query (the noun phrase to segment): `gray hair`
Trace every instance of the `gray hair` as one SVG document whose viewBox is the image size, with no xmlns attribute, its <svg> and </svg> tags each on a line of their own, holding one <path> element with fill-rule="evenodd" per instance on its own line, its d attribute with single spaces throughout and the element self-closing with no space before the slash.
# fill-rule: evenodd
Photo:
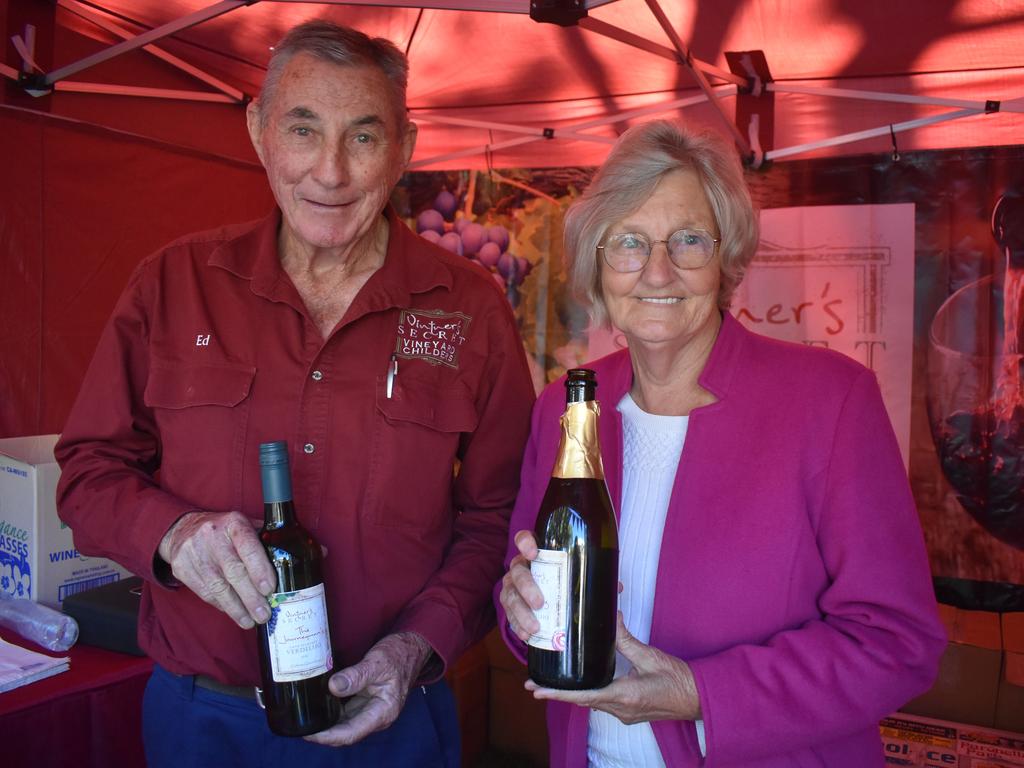
<svg viewBox="0 0 1024 768">
<path fill-rule="evenodd" d="M 260 119 L 264 124 L 281 77 L 288 62 L 298 53 L 307 53 L 318 59 L 344 66 L 374 65 L 385 75 L 391 87 L 393 100 L 398 114 L 398 128 L 403 127 L 407 121 L 406 106 L 406 93 L 408 77 L 408 62 L 406 56 L 389 40 L 382 38 L 372 38 L 361 32 L 326 20 L 311 20 L 293 27 L 273 50 L 258 101 Z"/>
<path fill-rule="evenodd" d="M 758 240 L 758 222 L 737 153 L 717 135 L 709 132 L 693 133 L 671 121 L 655 120 L 632 127 L 622 135 L 584 193 L 571 205 L 565 216 L 564 239 L 570 286 L 579 299 L 589 306 L 595 323 L 608 324 L 607 310 L 602 297 L 597 247 L 611 225 L 640 208 L 666 174 L 678 170 L 692 170 L 697 173 L 714 215 L 720 239 L 721 277 L 717 306 L 728 310 L 732 296 L 755 252 Z"/>
</svg>

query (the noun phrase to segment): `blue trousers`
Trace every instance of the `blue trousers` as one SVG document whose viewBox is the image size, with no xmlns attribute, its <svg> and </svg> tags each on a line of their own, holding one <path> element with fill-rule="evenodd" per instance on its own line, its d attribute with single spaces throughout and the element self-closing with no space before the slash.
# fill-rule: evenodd
<svg viewBox="0 0 1024 768">
<path fill-rule="evenodd" d="M 387 729 L 373 734 L 353 746 L 334 748 L 310 743 L 301 738 L 277 736 L 268 729 L 265 715 L 255 702 L 195 686 L 193 677 L 175 675 L 157 665 L 146 687 L 143 704 L 143 735 L 148 768 L 278 768 L 289 765 L 313 768 L 458 768 L 460 764 L 460 738 L 454 698 L 445 681 L 411 689 L 400 717 Z"/>
</svg>

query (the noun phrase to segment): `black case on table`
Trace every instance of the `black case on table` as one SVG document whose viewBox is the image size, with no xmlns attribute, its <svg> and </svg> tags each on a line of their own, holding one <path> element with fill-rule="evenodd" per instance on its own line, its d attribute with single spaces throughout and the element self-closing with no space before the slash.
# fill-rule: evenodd
<svg viewBox="0 0 1024 768">
<path fill-rule="evenodd" d="M 137 644 L 137 624 L 142 585 L 141 577 L 132 576 L 115 582 L 68 596 L 62 603 L 62 611 L 75 619 L 79 626 L 79 643 L 139 656 L 146 655 Z"/>
</svg>

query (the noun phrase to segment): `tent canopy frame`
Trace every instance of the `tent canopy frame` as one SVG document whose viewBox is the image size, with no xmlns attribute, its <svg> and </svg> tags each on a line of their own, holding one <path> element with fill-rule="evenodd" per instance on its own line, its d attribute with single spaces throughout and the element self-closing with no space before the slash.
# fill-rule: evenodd
<svg viewBox="0 0 1024 768">
<path fill-rule="evenodd" d="M 744 162 L 757 168 L 766 160 L 777 160 L 888 134 L 911 130 L 929 125 L 1002 111 L 1024 113 L 1024 97 L 1007 100 L 966 100 L 775 82 L 762 82 L 755 72 L 747 76 L 696 59 L 671 24 L 657 0 L 644 0 L 670 43 L 671 48 L 585 14 L 586 10 L 615 0 L 584 0 L 583 16 L 575 23 L 579 28 L 672 61 L 688 70 L 703 93 L 697 96 L 678 98 L 636 109 L 621 111 L 596 120 L 579 121 L 559 129 L 447 116 L 411 109 L 414 119 L 523 135 L 417 160 L 410 165 L 413 169 L 538 141 L 558 140 L 615 143 L 611 137 L 583 133 L 586 129 L 708 102 L 730 133 Z M 42 72 L 33 60 L 34 29 L 27 25 L 23 35 L 11 37 L 23 62 L 21 72 L 0 63 L 0 76 L 15 80 L 31 95 L 40 96 L 52 91 L 244 104 L 252 98 L 234 86 L 154 45 L 158 41 L 238 9 L 262 2 L 305 2 L 309 0 L 220 0 L 209 6 L 140 33 L 132 33 L 94 8 L 75 0 L 58 0 L 57 5 L 93 23 L 122 41 L 49 72 Z M 762 147 L 758 136 L 762 121 L 772 120 L 773 101 L 764 101 L 765 113 L 749 115 L 747 126 L 739 126 L 724 110 L 722 99 L 744 95 L 762 96 L 775 93 L 803 94 L 827 98 L 856 99 L 958 108 L 926 117 L 841 134 L 785 148 Z M 71 76 L 139 48 L 213 88 L 215 92 L 119 85 L 70 80 Z M 530 13 L 530 5 L 522 0 L 420 0 L 413 7 L 446 10 L 515 13 Z M 409 0 L 321 0 L 321 4 L 393 7 L 410 7 Z M 709 78 L 726 83 L 714 86 Z"/>
</svg>

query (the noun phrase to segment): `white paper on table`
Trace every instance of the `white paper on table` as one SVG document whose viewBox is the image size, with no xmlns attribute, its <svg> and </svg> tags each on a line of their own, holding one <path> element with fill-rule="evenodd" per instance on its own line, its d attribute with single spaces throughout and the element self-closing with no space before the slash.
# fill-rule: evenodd
<svg viewBox="0 0 1024 768">
<path fill-rule="evenodd" d="M 15 688 L 68 670 L 70 665 L 69 657 L 56 658 L 23 648 L 0 638 L 0 694 Z"/>
</svg>

